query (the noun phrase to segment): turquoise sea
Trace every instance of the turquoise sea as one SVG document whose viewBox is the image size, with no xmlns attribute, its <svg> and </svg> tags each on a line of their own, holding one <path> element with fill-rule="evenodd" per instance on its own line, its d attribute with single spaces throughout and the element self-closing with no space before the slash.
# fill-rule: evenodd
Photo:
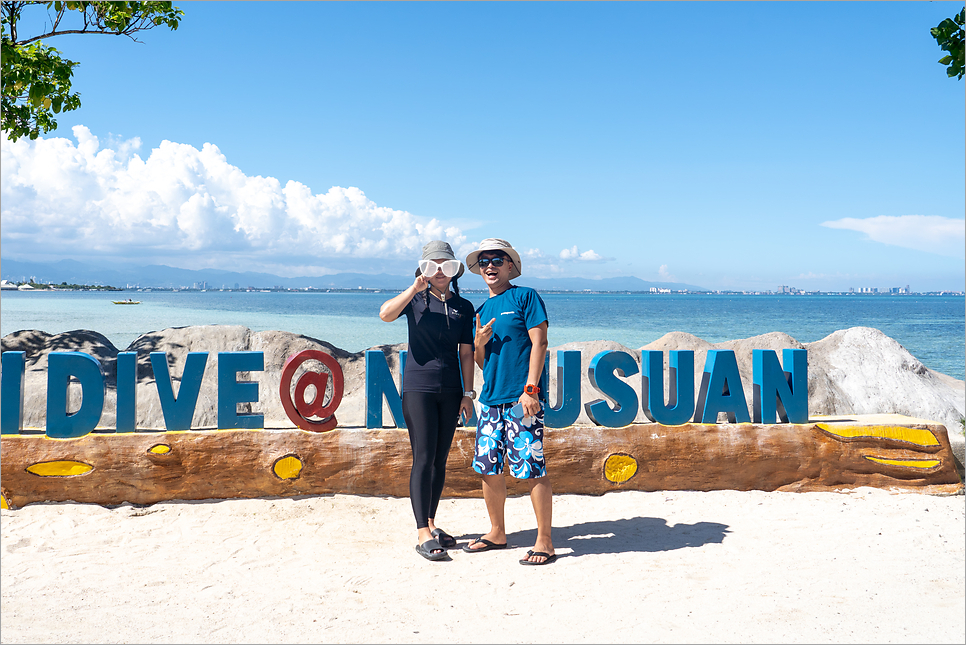
<svg viewBox="0 0 966 645">
<path fill-rule="evenodd" d="M 801 342 L 814 342 L 837 330 L 855 326 L 875 327 L 898 341 L 929 368 L 963 380 L 966 369 L 966 300 L 961 296 L 841 295 L 789 296 L 645 294 L 551 294 L 543 294 L 550 318 L 549 341 L 551 346 L 577 341 L 612 340 L 631 348 L 640 347 L 672 331 L 685 331 L 713 343 L 778 331 L 785 332 Z M 379 344 L 406 342 L 406 322 L 383 323 L 378 317 L 379 306 L 395 293 L 203 292 L 3 292 L 0 296 L 0 332 L 3 336 L 20 329 L 37 329 L 51 333 L 87 328 L 102 333 L 122 350 L 141 334 L 169 327 L 209 324 L 238 324 L 258 331 L 276 329 L 304 334 L 353 352 Z M 113 306 L 111 300 L 129 297 L 143 302 L 139 306 Z M 485 296 L 481 292 L 464 294 L 477 306 Z"/>
</svg>

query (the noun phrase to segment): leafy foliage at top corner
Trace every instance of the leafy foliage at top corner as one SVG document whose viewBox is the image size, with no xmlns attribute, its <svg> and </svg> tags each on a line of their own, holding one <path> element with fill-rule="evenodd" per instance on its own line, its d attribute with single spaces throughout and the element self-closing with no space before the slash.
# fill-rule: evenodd
<svg viewBox="0 0 966 645">
<path fill-rule="evenodd" d="M 942 50 L 948 52 L 948 55 L 941 58 L 938 62 L 943 65 L 947 66 L 947 76 L 962 79 L 964 75 L 964 19 L 966 19 L 966 7 L 952 18 L 946 18 L 938 25 L 930 30 L 930 32 Z"/>
<path fill-rule="evenodd" d="M 73 70 L 79 63 L 64 58 L 58 50 L 45 44 L 44 39 L 69 34 L 94 34 L 126 36 L 137 42 L 135 33 L 161 26 L 176 30 L 184 13 L 170 2 L 74 1 L 0 1 L 2 13 L 2 41 L 0 45 L 2 64 L 2 129 L 12 142 L 23 136 L 35 139 L 41 134 L 55 129 L 57 124 L 53 114 L 80 108 L 80 93 L 70 91 Z M 25 35 L 19 33 L 19 23 L 24 11 L 46 10 L 47 21 L 37 20 L 32 24 L 45 24 L 44 33 Z"/>
</svg>

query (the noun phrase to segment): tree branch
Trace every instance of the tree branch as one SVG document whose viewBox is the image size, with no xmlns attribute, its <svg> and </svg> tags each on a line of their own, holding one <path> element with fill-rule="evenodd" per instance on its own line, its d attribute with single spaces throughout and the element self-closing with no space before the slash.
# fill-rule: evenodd
<svg viewBox="0 0 966 645">
<path fill-rule="evenodd" d="M 121 32 L 106 31 L 88 30 L 68 30 L 54 31 L 44 34 L 36 36 L 14 43 L 16 45 L 25 45 L 32 42 L 59 35 L 72 34 L 88 34 L 92 35 L 97 34 L 115 36 L 126 36 L 130 38 L 135 42 L 142 43 L 142 41 L 137 40 L 133 35 L 126 30 Z M 135 31 L 141 31 L 139 29 Z"/>
<path fill-rule="evenodd" d="M 60 11 L 57 12 L 56 17 L 53 23 L 52 30 L 56 31 L 66 11 L 66 5 L 62 5 Z"/>
</svg>

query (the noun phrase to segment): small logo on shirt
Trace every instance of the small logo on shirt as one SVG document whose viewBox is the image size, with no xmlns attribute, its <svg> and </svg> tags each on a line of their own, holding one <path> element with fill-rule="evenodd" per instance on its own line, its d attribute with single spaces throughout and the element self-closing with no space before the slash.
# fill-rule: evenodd
<svg viewBox="0 0 966 645">
<path fill-rule="evenodd" d="M 507 312 L 503 312 L 499 315 L 512 315 L 516 313 L 517 312 L 511 311 L 505 311 Z"/>
</svg>

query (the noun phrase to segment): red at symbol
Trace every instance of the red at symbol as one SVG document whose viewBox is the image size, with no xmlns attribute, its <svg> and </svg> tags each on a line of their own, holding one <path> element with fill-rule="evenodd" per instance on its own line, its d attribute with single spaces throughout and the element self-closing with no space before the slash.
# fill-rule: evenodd
<svg viewBox="0 0 966 645">
<path fill-rule="evenodd" d="M 306 431 L 321 432 L 334 429 L 338 423 L 334 413 L 341 402 L 344 392 L 344 375 L 337 361 L 331 356 L 319 350 L 303 350 L 287 359 L 282 370 L 280 386 L 280 396 L 282 405 L 290 420 L 298 427 Z M 291 383 L 297 369 L 307 360 L 316 360 L 322 363 L 331 373 L 306 372 L 296 381 L 294 403 L 291 392 Z M 330 373 L 332 378 L 333 392 L 327 405 L 323 405 L 327 384 Z M 309 385 L 315 386 L 315 393 L 311 401 L 305 401 L 305 393 Z M 319 417 L 319 422 L 308 417 Z"/>
</svg>

